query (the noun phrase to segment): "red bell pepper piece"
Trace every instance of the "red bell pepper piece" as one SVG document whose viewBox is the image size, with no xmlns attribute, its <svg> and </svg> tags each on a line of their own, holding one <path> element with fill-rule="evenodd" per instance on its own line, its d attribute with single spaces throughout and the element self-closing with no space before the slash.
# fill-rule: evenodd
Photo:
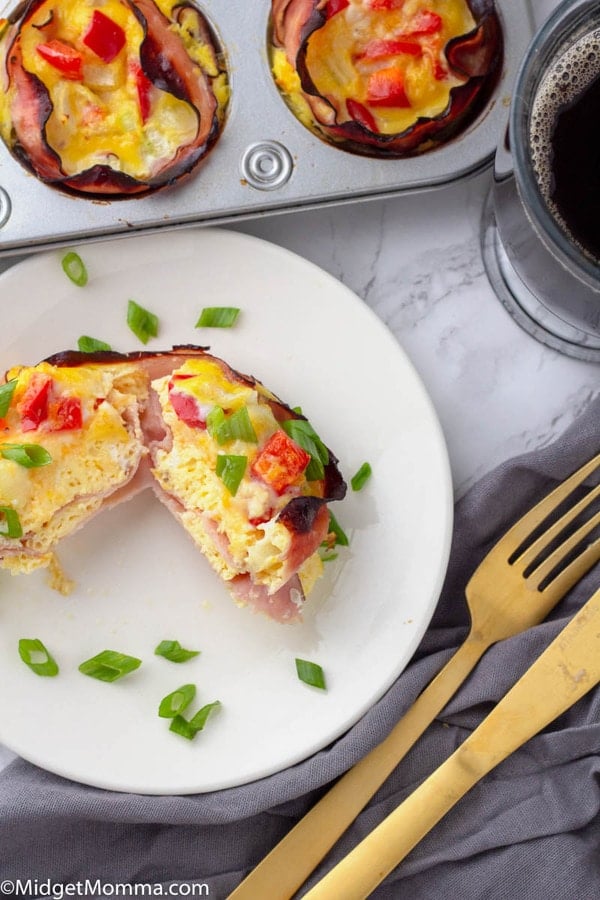
<svg viewBox="0 0 600 900">
<path fill-rule="evenodd" d="M 378 130 L 377 125 L 374 117 L 364 105 L 351 98 L 346 101 L 346 104 L 348 114 L 352 119 L 365 128 L 377 134 Z"/>
<path fill-rule="evenodd" d="M 111 62 L 118 54 L 124 46 L 126 42 L 125 32 L 118 23 L 111 19 L 99 10 L 94 10 L 90 26 L 83 37 L 83 43 L 87 46 L 100 58 L 107 63 Z"/>
<path fill-rule="evenodd" d="M 80 53 L 69 45 L 59 40 L 56 39 L 36 45 L 36 52 L 47 62 L 67 79 L 72 80 L 82 80 L 83 76 L 82 67 L 82 57 Z"/>
<path fill-rule="evenodd" d="M 405 0 L 370 0 L 369 5 L 371 9 L 378 10 L 388 10 L 396 8 L 400 8 L 403 4 Z"/>
<path fill-rule="evenodd" d="M 410 102 L 405 92 L 403 75 L 400 70 L 394 67 L 390 67 L 373 72 L 369 78 L 367 89 L 367 102 L 373 107 L 388 107 L 407 108 L 411 106 Z"/>
<path fill-rule="evenodd" d="M 327 5 L 325 11 L 326 19 L 329 19 L 336 14 L 340 12 L 344 9 L 349 6 L 349 0 L 328 0 Z"/>
<path fill-rule="evenodd" d="M 136 87 L 141 118 L 143 124 L 147 121 L 149 117 L 151 109 L 151 95 L 153 84 L 147 77 L 139 64 L 133 62 L 133 71 Z"/>
<path fill-rule="evenodd" d="M 407 28 L 403 33 L 405 36 L 430 35 L 441 31 L 443 23 L 442 17 L 438 14 L 432 11 L 424 10 L 413 17 L 410 21 Z"/>
<path fill-rule="evenodd" d="M 52 379 L 48 376 L 41 373 L 34 372 L 17 407 L 21 420 L 21 428 L 23 432 L 36 430 L 42 422 L 46 420 L 48 415 L 48 406 L 50 389 L 52 385 Z"/>
<path fill-rule="evenodd" d="M 268 484 L 279 494 L 283 493 L 290 485 L 294 484 L 310 462 L 311 456 L 282 430 L 276 430 L 267 441 L 253 462 L 251 468 L 251 472 Z"/>
<path fill-rule="evenodd" d="M 376 39 L 369 42 L 361 54 L 361 58 L 373 59 L 377 59 L 404 54 L 415 56 L 421 56 L 423 51 L 421 45 L 417 42 L 399 39 Z"/>
<path fill-rule="evenodd" d="M 60 431 L 81 429 L 82 425 L 82 412 L 81 401 L 78 397 L 64 396 L 49 404 L 48 419 L 49 427 L 51 431 Z"/>
<path fill-rule="evenodd" d="M 177 375 L 169 382 L 169 399 L 177 417 L 191 427 L 205 429 L 206 427 L 206 415 L 199 402 L 193 395 L 183 392 L 179 392 L 175 386 L 176 381 L 185 380 L 193 376 L 190 375 Z"/>
</svg>

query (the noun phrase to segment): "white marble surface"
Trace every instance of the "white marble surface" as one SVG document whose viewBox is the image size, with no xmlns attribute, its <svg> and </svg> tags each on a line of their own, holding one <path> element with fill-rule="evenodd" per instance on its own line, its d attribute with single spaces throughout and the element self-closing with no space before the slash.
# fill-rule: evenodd
<svg viewBox="0 0 600 900">
<path fill-rule="evenodd" d="M 516 454 L 551 442 L 600 391 L 600 369 L 597 364 L 574 361 L 540 344 L 520 330 L 495 297 L 485 276 L 480 250 L 480 220 L 483 201 L 491 181 L 489 172 L 465 182 L 425 193 L 322 210 L 270 217 L 237 225 L 238 230 L 261 237 L 292 250 L 322 267 L 355 291 L 387 323 L 415 365 L 431 395 L 446 436 L 457 495 L 500 462 Z M 531 0 L 538 24 L 556 4 L 555 0 Z M 0 769 L 13 755 L 0 747 Z"/>
</svg>

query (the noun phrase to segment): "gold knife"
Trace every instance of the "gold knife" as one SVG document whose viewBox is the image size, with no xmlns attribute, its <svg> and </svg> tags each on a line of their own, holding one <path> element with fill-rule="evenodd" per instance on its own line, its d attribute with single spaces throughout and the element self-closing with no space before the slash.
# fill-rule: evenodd
<svg viewBox="0 0 600 900">
<path fill-rule="evenodd" d="M 364 900 L 419 842 L 476 783 L 513 752 L 564 712 L 600 682 L 600 589 L 593 596 L 459 748 L 320 881 L 303 896 L 304 900 Z"/>
</svg>

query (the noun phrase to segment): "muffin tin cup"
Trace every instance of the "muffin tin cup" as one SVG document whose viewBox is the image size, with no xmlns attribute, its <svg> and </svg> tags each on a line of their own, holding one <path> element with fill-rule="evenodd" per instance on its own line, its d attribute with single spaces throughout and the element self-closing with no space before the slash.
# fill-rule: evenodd
<svg viewBox="0 0 600 900">
<path fill-rule="evenodd" d="M 533 32 L 530 2 L 519 4 L 496 0 L 504 38 L 504 61 L 496 89 L 481 115 L 457 137 L 424 154 L 406 159 L 379 159 L 356 155 L 322 141 L 297 120 L 285 103 L 271 75 L 268 50 L 269 2 L 265 0 L 235 8 L 224 0 L 201 0 L 198 4 L 215 31 L 226 54 L 232 96 L 222 134 L 207 158 L 185 180 L 146 196 L 117 200 L 100 200 L 66 195 L 43 183 L 21 167 L 4 145 L 0 143 L 0 256 L 141 232 L 193 225 L 230 223 L 270 213 L 280 213 L 420 191 L 466 178 L 489 166 L 504 128 L 516 72 Z"/>
</svg>

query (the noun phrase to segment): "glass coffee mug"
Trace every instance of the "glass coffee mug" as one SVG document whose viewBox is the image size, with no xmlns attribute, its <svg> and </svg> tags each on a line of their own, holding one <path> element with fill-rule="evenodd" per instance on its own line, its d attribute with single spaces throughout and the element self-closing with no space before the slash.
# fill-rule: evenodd
<svg viewBox="0 0 600 900">
<path fill-rule="evenodd" d="M 493 185 L 484 210 L 482 237 L 483 257 L 488 277 L 495 292 L 518 323 L 538 340 L 572 357 L 600 362 L 600 5 L 597 0 L 569 0 L 558 7 L 534 37 L 518 72 L 512 98 L 507 134 L 496 154 Z"/>
</svg>

